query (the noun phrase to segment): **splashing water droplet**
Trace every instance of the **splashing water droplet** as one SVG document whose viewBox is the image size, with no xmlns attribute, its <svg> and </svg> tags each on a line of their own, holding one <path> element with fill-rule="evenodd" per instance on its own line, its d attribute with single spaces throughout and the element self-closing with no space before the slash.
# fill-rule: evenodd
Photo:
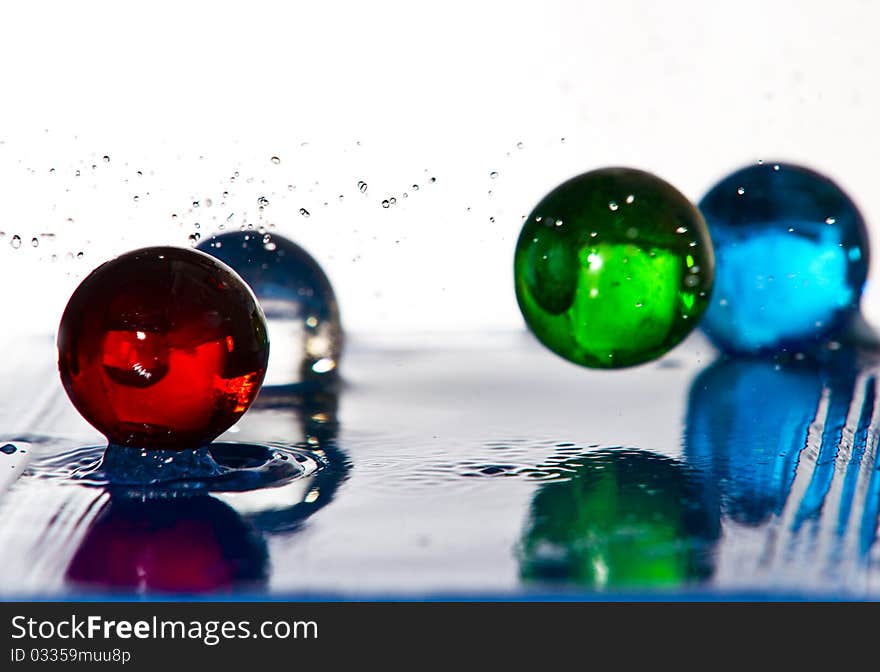
<svg viewBox="0 0 880 672">
<path fill-rule="evenodd" d="M 265 196 L 260 196 L 257 200 L 258 205 L 261 207 L 265 207 L 269 205 L 269 201 L 267 197 Z"/>
<path fill-rule="evenodd" d="M 305 217 L 309 217 L 310 216 L 310 212 L 306 209 L 304 208 L 300 208 L 299 212 L 301 216 Z"/>
</svg>

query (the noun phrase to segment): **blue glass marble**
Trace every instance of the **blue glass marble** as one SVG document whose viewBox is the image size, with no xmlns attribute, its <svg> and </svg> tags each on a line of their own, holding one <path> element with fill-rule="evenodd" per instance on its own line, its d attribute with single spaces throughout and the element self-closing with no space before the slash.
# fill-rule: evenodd
<svg viewBox="0 0 880 672">
<path fill-rule="evenodd" d="M 270 342 L 270 355 L 263 389 L 267 390 L 323 384 L 335 379 L 343 342 L 339 311 L 335 295 L 328 278 L 320 266 L 304 249 L 282 236 L 254 231 L 238 231 L 222 234 L 205 240 L 196 248 L 219 259 L 234 269 L 253 290 L 265 314 Z"/>
<path fill-rule="evenodd" d="M 717 347 L 729 352 L 747 353 L 795 350 L 833 338 L 857 311 L 868 268 L 868 238 L 864 220 L 850 198 L 831 180 L 807 168 L 794 165 L 765 163 L 746 167 L 725 177 L 704 196 L 699 206 L 707 222 L 715 249 L 716 275 L 711 303 L 700 325 Z"/>
</svg>

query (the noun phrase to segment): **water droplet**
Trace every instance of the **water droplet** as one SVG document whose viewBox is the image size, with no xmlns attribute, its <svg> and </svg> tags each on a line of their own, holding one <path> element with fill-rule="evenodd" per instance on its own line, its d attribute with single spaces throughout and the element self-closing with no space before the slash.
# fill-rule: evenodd
<svg viewBox="0 0 880 672">
<path fill-rule="evenodd" d="M 495 217 L 494 216 L 490 216 L 489 218 L 489 222 L 492 223 L 496 222 L 495 221 Z"/>
<path fill-rule="evenodd" d="M 133 201 L 136 202 L 140 201 L 139 200 L 139 196 L 138 195 L 134 195 L 133 197 Z"/>
<path fill-rule="evenodd" d="M 192 207 L 195 208 L 199 208 L 200 206 L 200 202 L 198 201 L 193 201 L 192 203 Z"/>
<path fill-rule="evenodd" d="M 265 207 L 269 205 L 269 201 L 267 197 L 265 196 L 260 196 L 257 200 L 258 205 L 261 207 Z"/>
<path fill-rule="evenodd" d="M 299 212 L 301 216 L 305 217 L 309 217 L 310 216 L 310 212 L 306 209 L 304 208 L 300 208 Z"/>
<path fill-rule="evenodd" d="M 613 212 L 618 210 L 619 207 L 616 201 L 610 201 L 608 204 L 608 208 Z"/>
<path fill-rule="evenodd" d="M 33 237 L 31 241 L 32 248 L 33 247 L 38 247 L 39 243 L 39 241 L 37 237 Z"/>
<path fill-rule="evenodd" d="M 417 184 L 413 184 L 412 186 L 412 190 L 414 191 L 418 191 L 419 189 L 419 185 Z"/>
<path fill-rule="evenodd" d="M 395 197 L 391 197 L 389 200 L 391 205 L 395 205 L 397 203 L 397 199 Z"/>
<path fill-rule="evenodd" d="M 741 186 L 737 188 L 737 194 L 739 195 L 743 195 L 745 192 L 745 188 Z"/>
<path fill-rule="evenodd" d="M 524 145 L 524 143 L 522 142 L 517 142 L 516 144 L 516 148 L 519 149 L 523 149 Z"/>
<path fill-rule="evenodd" d="M 496 171 L 492 171 L 489 175 L 491 179 L 494 179 L 498 177 L 498 172 Z"/>
<path fill-rule="evenodd" d="M 363 181 L 359 181 L 357 184 L 358 190 L 362 193 L 366 193 L 368 187 L 367 183 Z"/>
<path fill-rule="evenodd" d="M 102 158 L 102 159 L 104 163 L 108 163 L 110 162 L 110 158 L 109 155 L 104 155 Z"/>
<path fill-rule="evenodd" d="M 780 170 L 780 166 L 777 164 L 776 163 L 773 167 L 773 170 L 778 172 Z"/>
<path fill-rule="evenodd" d="M 390 203 L 389 200 L 386 199 L 381 202 L 382 207 L 387 209 L 388 208 L 390 207 Z"/>
<path fill-rule="evenodd" d="M 281 161 L 279 157 L 277 156 L 272 156 L 271 158 L 271 162 L 276 165 L 280 164 Z"/>
<path fill-rule="evenodd" d="M 54 174 L 55 172 L 55 168 L 50 168 L 49 171 L 50 174 Z"/>
<path fill-rule="evenodd" d="M 829 217 L 825 219 L 825 223 L 829 225 L 831 225 L 835 223 L 836 222 L 836 218 L 832 217 Z"/>
<path fill-rule="evenodd" d="M 84 253 L 81 251 L 76 254 L 76 259 L 81 259 L 84 257 Z"/>
<path fill-rule="evenodd" d="M 626 203 L 629 204 L 630 204 L 634 203 L 635 199 L 635 195 L 631 194 L 626 197 Z"/>
<path fill-rule="evenodd" d="M 436 177 L 431 177 L 429 181 L 431 183 L 436 183 L 437 179 Z"/>
<path fill-rule="evenodd" d="M 20 236 L 16 234 L 12 238 L 10 242 L 10 245 L 15 249 L 16 249 L 20 248 L 21 244 L 21 240 Z"/>
</svg>

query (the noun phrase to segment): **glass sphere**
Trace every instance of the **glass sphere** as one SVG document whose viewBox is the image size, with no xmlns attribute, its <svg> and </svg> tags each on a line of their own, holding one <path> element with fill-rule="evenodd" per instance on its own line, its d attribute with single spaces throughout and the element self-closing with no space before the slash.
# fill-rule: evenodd
<svg viewBox="0 0 880 672">
<path fill-rule="evenodd" d="M 63 314 L 58 334 L 59 366 L 62 383 L 76 409 L 113 444 L 149 449 L 193 449 L 208 444 L 233 424 L 247 410 L 260 389 L 269 356 L 265 318 L 252 292 L 231 269 L 209 256 L 196 251 L 167 247 L 152 247 L 127 253 L 98 267 L 76 288 Z"/>
<path fill-rule="evenodd" d="M 514 265 L 517 302 L 528 326 L 544 345 L 572 362 L 595 368 L 613 368 L 635 365 L 661 356 L 681 341 L 697 324 L 707 304 L 713 281 L 714 257 L 708 233 L 700 212 L 675 188 L 652 174 L 628 168 L 607 168 L 582 174 L 558 186 L 539 203 L 526 220 L 516 246 Z"/>
<path fill-rule="evenodd" d="M 338 305 L 330 282 L 318 263 L 300 246 L 279 235 L 246 231 L 225 233 L 203 241 L 197 248 L 219 259 L 237 271 L 254 292 L 266 316 L 272 349 L 264 386 L 271 387 L 314 383 L 331 379 L 336 375 L 343 340 Z"/>
<path fill-rule="evenodd" d="M 868 237 L 864 222 L 854 203 L 833 181 L 811 170 L 796 165 L 764 163 L 743 168 L 724 178 L 707 193 L 699 204 L 713 239 L 717 261 L 715 289 L 702 326 L 709 338 L 723 351 L 745 353 L 784 351 L 834 337 L 857 311 L 868 268 Z"/>
</svg>

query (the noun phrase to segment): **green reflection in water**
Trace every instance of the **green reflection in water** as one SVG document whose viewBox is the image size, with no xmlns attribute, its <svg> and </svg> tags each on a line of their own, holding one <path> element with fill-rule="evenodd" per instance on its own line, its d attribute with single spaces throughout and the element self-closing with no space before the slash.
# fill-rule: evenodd
<svg viewBox="0 0 880 672">
<path fill-rule="evenodd" d="M 712 550 L 720 532 L 717 500 L 694 473 L 675 460 L 645 451 L 621 450 L 601 450 L 553 465 L 553 471 L 569 475 L 567 480 L 546 482 L 540 486 L 532 501 L 529 518 L 519 550 L 521 578 L 527 582 L 568 583 L 599 590 L 653 587 L 677 587 L 707 579 L 712 573 Z"/>
</svg>

